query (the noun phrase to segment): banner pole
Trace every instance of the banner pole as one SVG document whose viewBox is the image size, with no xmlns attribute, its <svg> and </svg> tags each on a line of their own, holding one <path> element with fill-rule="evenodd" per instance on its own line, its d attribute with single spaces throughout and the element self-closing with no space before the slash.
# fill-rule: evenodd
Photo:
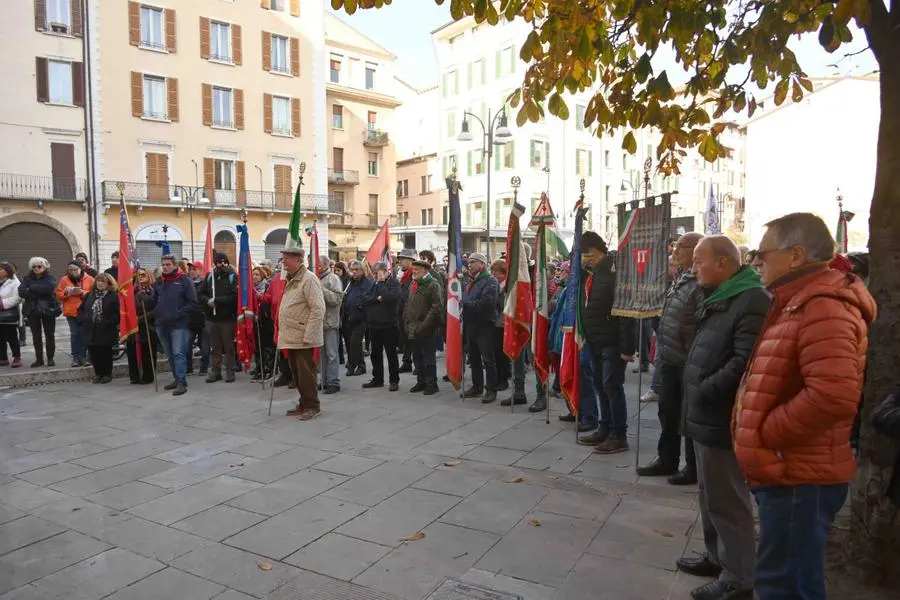
<svg viewBox="0 0 900 600">
<path fill-rule="evenodd" d="M 637 432 L 635 458 L 635 470 L 640 466 L 640 448 L 641 416 L 642 369 L 640 365 L 644 357 L 640 356 L 638 360 L 637 398 L 637 424 L 636 426 Z M 639 351 L 643 350 L 643 318 L 638 319 L 639 326 L 638 331 Z"/>
<path fill-rule="evenodd" d="M 145 323 L 145 327 L 147 331 L 147 343 L 149 355 L 150 356 L 151 368 L 154 380 L 154 392 L 159 393 L 158 379 L 156 371 L 156 361 L 153 352 L 151 336 L 152 338 L 152 333 L 150 329 L 146 311 L 145 304 L 142 299 L 141 305 Z M 139 343 L 139 330 L 138 333 L 138 338 L 135 342 Z"/>
<path fill-rule="evenodd" d="M 271 416 L 272 407 L 274 398 L 276 373 L 277 371 L 279 361 L 278 360 L 278 354 L 279 352 L 276 347 L 275 359 L 273 362 L 273 380 L 270 389 L 270 395 L 268 405 L 267 416 Z"/>
<path fill-rule="evenodd" d="M 547 380 L 544 384 L 545 398 L 546 408 L 547 406 L 546 415 L 546 424 L 550 425 L 550 379 L 549 375 Z"/>
</svg>

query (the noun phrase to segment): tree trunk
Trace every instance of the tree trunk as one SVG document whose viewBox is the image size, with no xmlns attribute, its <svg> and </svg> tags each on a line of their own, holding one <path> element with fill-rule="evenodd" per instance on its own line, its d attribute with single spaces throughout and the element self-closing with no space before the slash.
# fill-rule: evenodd
<svg viewBox="0 0 900 600">
<path fill-rule="evenodd" d="M 870 331 L 867 380 L 864 394 L 858 475 L 851 493 L 851 526 L 844 543 L 846 565 L 860 577 L 892 589 L 900 589 L 900 512 L 885 498 L 895 451 L 890 440 L 874 431 L 871 425 L 871 414 L 874 407 L 885 399 L 898 380 L 898 358 L 900 354 L 900 143 L 900 69 L 895 68 L 900 60 L 900 45 L 891 43 L 894 47 L 881 58 L 880 89 L 881 116 L 878 139 L 875 185 L 870 214 L 869 264 L 870 272 L 869 288 L 878 305 L 878 316 Z"/>
</svg>

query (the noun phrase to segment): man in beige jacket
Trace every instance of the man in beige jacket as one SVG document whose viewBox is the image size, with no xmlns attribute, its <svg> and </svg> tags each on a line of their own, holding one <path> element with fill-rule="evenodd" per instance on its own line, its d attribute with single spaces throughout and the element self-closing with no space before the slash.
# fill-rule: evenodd
<svg viewBox="0 0 900 600">
<path fill-rule="evenodd" d="M 297 407 L 287 412 L 305 421 L 316 417 L 321 413 L 317 387 L 316 365 L 314 359 L 314 349 L 323 346 L 325 309 L 323 292 L 318 278 L 305 265 L 305 250 L 295 247 L 282 249 L 283 265 L 288 276 L 279 310 L 278 350 L 288 350 L 288 360 L 294 382 L 300 396 Z"/>
</svg>

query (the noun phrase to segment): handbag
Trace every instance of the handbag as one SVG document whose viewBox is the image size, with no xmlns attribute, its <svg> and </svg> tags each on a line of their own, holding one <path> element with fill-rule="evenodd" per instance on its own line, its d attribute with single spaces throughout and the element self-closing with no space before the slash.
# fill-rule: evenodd
<svg viewBox="0 0 900 600">
<path fill-rule="evenodd" d="M 0 311 L 0 324 L 18 324 L 20 319 L 20 311 L 18 306 L 6 309 Z"/>
</svg>

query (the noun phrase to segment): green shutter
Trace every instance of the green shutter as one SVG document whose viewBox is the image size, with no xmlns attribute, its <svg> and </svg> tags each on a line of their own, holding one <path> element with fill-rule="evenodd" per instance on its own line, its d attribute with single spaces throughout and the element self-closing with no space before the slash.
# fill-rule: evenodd
<svg viewBox="0 0 900 600">
<path fill-rule="evenodd" d="M 510 63 L 509 67 L 510 69 L 510 73 L 514 73 L 516 68 L 516 61 L 517 57 L 515 51 L 515 47 L 510 47 L 509 49 L 510 59 Z"/>
<path fill-rule="evenodd" d="M 509 152 L 508 157 L 509 155 L 509 168 L 514 170 L 515 166 L 515 150 L 514 141 L 510 141 L 505 145 L 505 149 Z"/>
<path fill-rule="evenodd" d="M 494 170 L 499 172 L 500 168 L 501 162 L 502 147 L 494 148 Z"/>
<path fill-rule="evenodd" d="M 533 169 L 536 166 L 535 161 L 535 150 L 537 142 L 535 140 L 531 140 L 530 143 L 530 165 Z"/>
<path fill-rule="evenodd" d="M 588 151 L 587 153 L 588 165 L 588 176 L 592 176 L 592 151 Z"/>
<path fill-rule="evenodd" d="M 496 55 L 496 77 L 499 78 L 502 76 L 502 52 L 497 50 Z"/>
<path fill-rule="evenodd" d="M 469 177 L 473 176 L 473 156 L 472 151 L 468 151 L 468 167 L 467 172 Z"/>
<path fill-rule="evenodd" d="M 549 168 L 550 160 L 549 151 L 550 147 L 549 142 L 545 142 L 545 151 L 544 158 L 545 166 Z"/>
</svg>

